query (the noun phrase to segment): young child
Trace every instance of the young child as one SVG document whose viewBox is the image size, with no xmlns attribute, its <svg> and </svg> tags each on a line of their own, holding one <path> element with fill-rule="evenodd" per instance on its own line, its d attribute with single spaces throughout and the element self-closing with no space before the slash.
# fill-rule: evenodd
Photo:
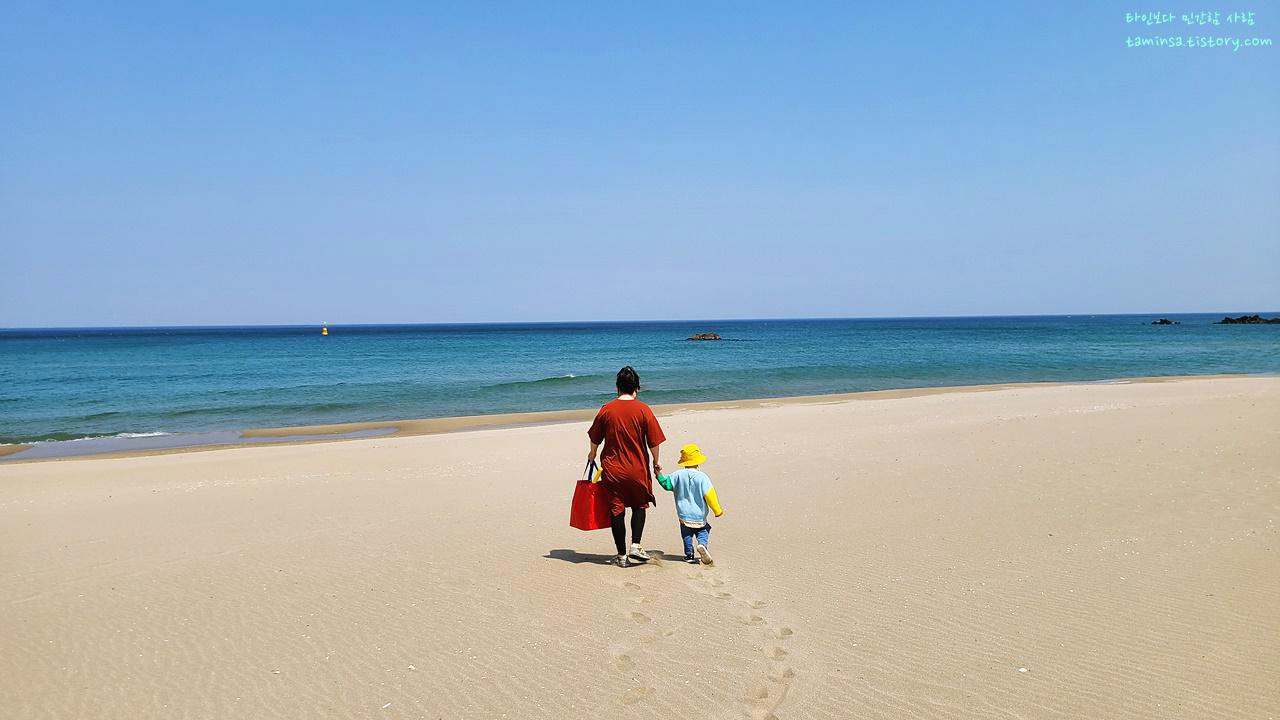
<svg viewBox="0 0 1280 720">
<path fill-rule="evenodd" d="M 717 518 L 723 514 L 710 478 L 697 468 L 706 461 L 706 457 L 695 443 L 682 447 L 678 464 L 683 468 L 668 476 L 658 475 L 658 481 L 663 488 L 674 493 L 687 562 L 712 565 L 713 561 L 707 547 L 711 525 L 706 522 L 709 508 Z"/>
</svg>

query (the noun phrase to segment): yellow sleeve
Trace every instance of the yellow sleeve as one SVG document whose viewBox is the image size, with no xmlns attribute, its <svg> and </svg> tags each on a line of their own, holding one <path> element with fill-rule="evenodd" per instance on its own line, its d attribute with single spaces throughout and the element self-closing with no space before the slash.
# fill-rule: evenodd
<svg viewBox="0 0 1280 720">
<path fill-rule="evenodd" d="M 704 496 L 704 498 L 716 517 L 719 517 L 724 513 L 719 504 L 715 489 L 713 487 L 708 489 Z"/>
</svg>

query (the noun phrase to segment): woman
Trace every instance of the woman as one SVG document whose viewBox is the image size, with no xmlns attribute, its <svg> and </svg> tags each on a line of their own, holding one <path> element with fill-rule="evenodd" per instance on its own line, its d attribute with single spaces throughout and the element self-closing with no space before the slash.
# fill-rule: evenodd
<svg viewBox="0 0 1280 720">
<path fill-rule="evenodd" d="M 588 431 L 590 446 L 588 461 L 594 461 L 602 441 L 605 447 L 600 456 L 601 484 L 610 495 L 611 527 L 617 553 L 614 563 L 626 568 L 630 558 L 646 562 L 649 558 L 641 546 L 647 506 L 655 502 L 646 448 L 650 457 L 653 475 L 660 474 L 659 447 L 665 437 L 651 409 L 637 398 L 641 378 L 632 367 L 626 366 L 618 372 L 616 382 L 618 397 L 601 408 Z M 629 557 L 625 541 L 625 510 L 632 508 L 631 530 L 632 540 Z"/>
</svg>

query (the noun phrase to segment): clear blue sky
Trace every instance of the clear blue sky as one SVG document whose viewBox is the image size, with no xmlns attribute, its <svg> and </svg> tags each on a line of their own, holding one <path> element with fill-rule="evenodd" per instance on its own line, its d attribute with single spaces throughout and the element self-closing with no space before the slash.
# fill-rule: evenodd
<svg viewBox="0 0 1280 720">
<path fill-rule="evenodd" d="M 147 4 L 10 2 L 0 9 L 0 326 L 415 322 L 1280 310 L 1280 48 L 1196 50 L 1126 49 L 1125 36 L 1192 33 L 1280 38 L 1280 2 L 1254 2 L 1255 27 L 1131 26 L 1117 3 L 719 3 L 281 3 Z"/>
</svg>

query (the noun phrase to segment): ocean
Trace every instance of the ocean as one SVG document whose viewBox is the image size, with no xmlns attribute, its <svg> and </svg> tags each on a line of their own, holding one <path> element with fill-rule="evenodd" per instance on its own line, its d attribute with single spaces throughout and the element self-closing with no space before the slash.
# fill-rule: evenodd
<svg viewBox="0 0 1280 720">
<path fill-rule="evenodd" d="M 1040 381 L 1086 382 L 1150 376 L 1280 372 L 1280 325 L 1214 325 L 1223 315 L 1172 315 L 1178 326 L 1151 326 L 1152 315 L 562 323 L 528 324 L 331 326 L 328 337 L 317 326 L 0 330 L 0 444 L 40 443 L 39 455 L 75 454 L 75 449 L 195 444 L 210 438 L 235 439 L 240 429 L 595 407 L 611 398 L 615 371 L 630 364 L 642 375 L 643 399 L 652 404 L 791 396 L 901 388 Z M 718 332 L 722 341 L 688 342 L 690 334 Z M 112 439 L 114 443 L 83 445 L 85 439 Z"/>
</svg>

